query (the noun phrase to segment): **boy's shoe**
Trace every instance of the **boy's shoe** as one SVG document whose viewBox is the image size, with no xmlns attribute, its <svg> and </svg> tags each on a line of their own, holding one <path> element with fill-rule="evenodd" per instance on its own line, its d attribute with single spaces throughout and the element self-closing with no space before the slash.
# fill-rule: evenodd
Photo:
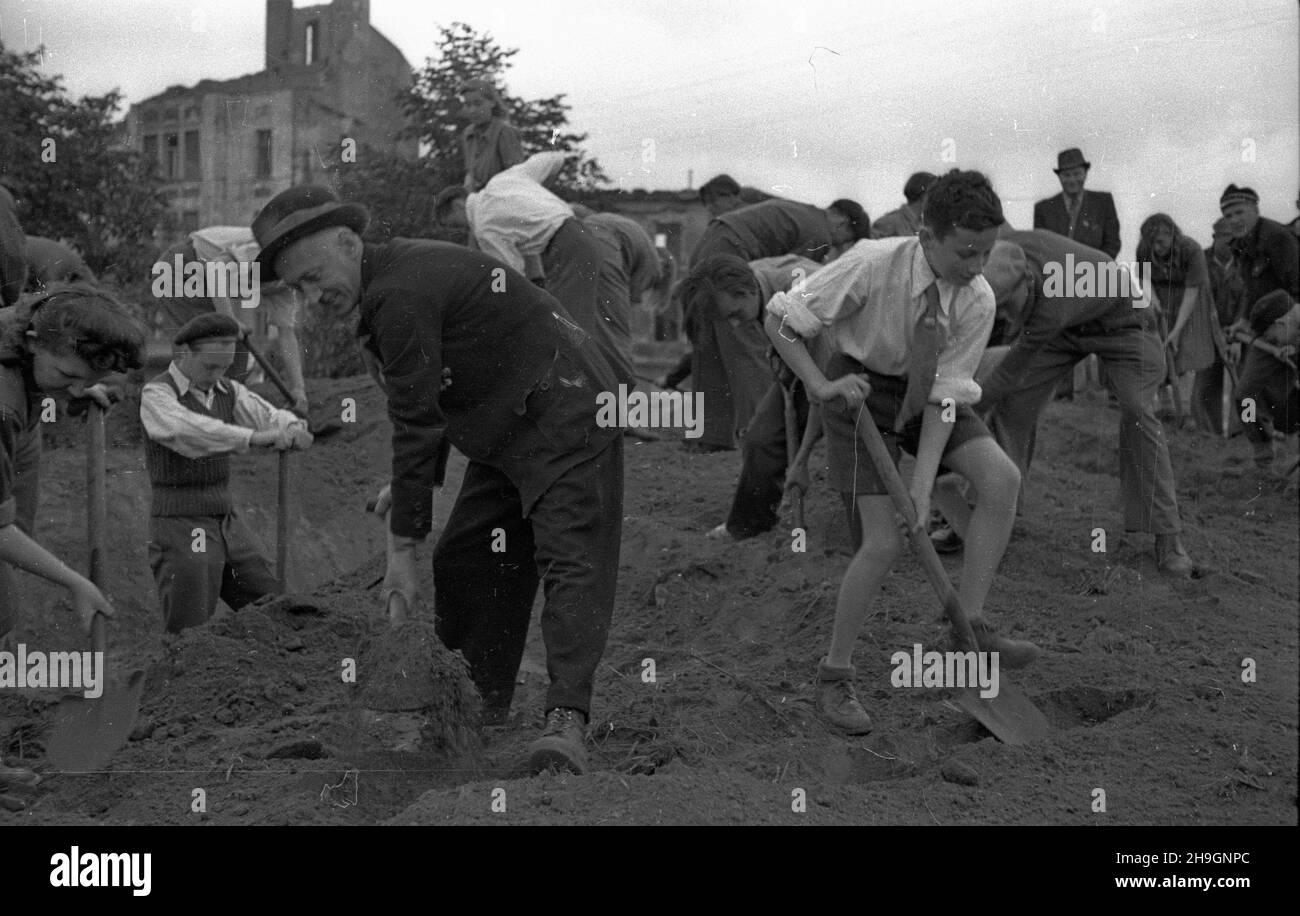
<svg viewBox="0 0 1300 916">
<path fill-rule="evenodd" d="M 964 540 L 946 522 L 939 527 L 930 532 L 929 537 L 936 552 L 940 554 L 951 554 L 959 552 L 964 548 Z"/>
<path fill-rule="evenodd" d="M 1190 578 L 1193 574 L 1195 565 L 1185 550 L 1177 535 L 1155 535 L 1155 552 L 1158 568 L 1161 573 L 1181 578 Z"/>
<path fill-rule="evenodd" d="M 979 650 L 987 652 L 999 652 L 999 666 L 1011 669 L 1023 668 L 1035 662 L 1041 653 L 1040 648 L 1032 641 L 1013 639 L 999 634 L 994 627 L 981 617 L 969 619 Z M 946 649 L 953 651 L 961 651 L 955 633 L 950 629 L 945 644 Z"/>
<path fill-rule="evenodd" d="M 586 718 L 580 711 L 570 708 L 558 707 L 548 711 L 542 736 L 532 743 L 529 760 L 529 769 L 534 775 L 550 769 L 558 771 L 566 770 L 580 776 L 588 770 L 588 761 L 584 746 Z"/>
<path fill-rule="evenodd" d="M 818 710 L 831 725 L 849 734 L 855 735 L 869 733 L 873 726 L 870 718 L 858 699 L 853 683 L 856 672 L 855 666 L 839 668 L 829 666 L 822 662 L 818 666 L 816 689 L 816 705 Z"/>
</svg>

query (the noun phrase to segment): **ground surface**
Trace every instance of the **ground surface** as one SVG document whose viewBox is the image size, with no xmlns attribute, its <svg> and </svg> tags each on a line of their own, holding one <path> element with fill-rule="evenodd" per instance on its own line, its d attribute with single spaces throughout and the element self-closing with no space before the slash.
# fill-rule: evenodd
<svg viewBox="0 0 1300 916">
<path fill-rule="evenodd" d="M 724 517 L 738 469 L 739 453 L 696 455 L 674 441 L 628 442 L 626 515 L 614 630 L 599 674 L 590 741 L 592 775 L 522 778 L 518 764 L 537 727 L 546 668 L 534 631 L 509 725 L 450 743 L 417 714 L 368 711 L 340 673 L 383 623 L 378 596 L 384 537 L 362 506 L 386 475 L 388 426 L 377 391 L 359 377 L 313 385 L 318 406 L 358 398 L 357 423 L 291 462 L 295 510 L 292 585 L 313 595 L 314 611 L 280 601 L 219 618 L 178 638 L 161 638 L 145 550 L 148 486 L 138 446 L 109 451 L 110 595 L 119 611 L 111 670 L 146 669 L 145 693 L 135 734 L 101 774 L 59 774 L 43 758 L 57 691 L 0 690 L 0 749 L 9 765 L 32 767 L 44 777 L 19 811 L 0 811 L 0 824 L 378 823 L 1295 824 L 1297 754 L 1297 510 L 1295 494 L 1256 484 L 1243 441 L 1211 442 L 1186 429 L 1170 432 L 1188 549 L 1206 569 L 1192 582 L 1157 577 L 1146 540 L 1123 538 L 1117 504 L 1116 415 L 1095 392 L 1052 406 L 1043 425 L 1026 508 L 989 601 L 994 621 L 1048 650 L 1037 666 L 1007 677 L 1041 707 L 1056 730 L 1030 747 L 1007 747 L 933 692 L 891 688 L 891 653 L 939 640 L 938 607 L 913 556 L 903 558 L 858 646 L 859 692 L 876 721 L 874 734 L 851 740 L 832 733 L 813 714 L 811 676 L 828 640 L 838 582 L 846 563 L 843 512 L 818 473 L 808 505 L 808 551 L 793 553 L 788 530 L 743 543 L 707 541 L 703 533 Z M 64 447 L 47 454 L 39 527 L 41 542 L 85 568 L 82 452 Z M 32 649 L 78 648 L 80 639 L 53 589 L 21 575 L 29 600 L 17 638 Z M 276 457 L 264 454 L 236 459 L 236 501 L 272 549 L 275 533 Z M 1107 530 L 1107 554 L 1089 549 L 1097 527 Z M 1242 682 L 1243 659 L 1253 659 L 1257 681 Z M 1105 791 L 1105 813 L 1094 811 L 1097 788 Z M 193 810 L 199 788 L 207 811 Z"/>
</svg>

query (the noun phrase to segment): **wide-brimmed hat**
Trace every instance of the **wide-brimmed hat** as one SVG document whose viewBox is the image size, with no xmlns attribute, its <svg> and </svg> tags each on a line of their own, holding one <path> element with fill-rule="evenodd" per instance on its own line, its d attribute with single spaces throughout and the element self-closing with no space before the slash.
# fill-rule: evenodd
<svg viewBox="0 0 1300 916">
<path fill-rule="evenodd" d="M 1071 148 L 1063 151 L 1058 154 L 1058 165 L 1053 171 L 1058 174 L 1062 171 L 1078 167 L 1089 169 L 1091 164 L 1085 158 L 1080 149 L 1075 148 Z"/>
<path fill-rule="evenodd" d="M 284 191 L 272 198 L 255 218 L 252 225 L 253 233 L 262 248 L 256 259 L 261 266 L 261 280 L 266 282 L 278 279 L 273 265 L 277 257 L 288 245 L 302 238 L 330 227 L 343 226 L 361 234 L 370 220 L 368 212 L 361 204 L 343 203 L 329 188 L 313 185 L 300 185 Z"/>
</svg>

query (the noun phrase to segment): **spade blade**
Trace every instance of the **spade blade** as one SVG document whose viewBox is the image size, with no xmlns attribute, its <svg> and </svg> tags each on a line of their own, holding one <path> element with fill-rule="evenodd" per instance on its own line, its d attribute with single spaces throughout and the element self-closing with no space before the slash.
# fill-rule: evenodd
<svg viewBox="0 0 1300 916">
<path fill-rule="evenodd" d="M 46 750 L 47 761 L 62 772 L 95 772 L 103 769 L 115 753 L 128 739 L 135 724 L 144 683 L 144 671 L 136 670 L 129 674 L 124 685 L 107 683 L 101 696 L 93 699 L 75 696 L 62 699 L 55 712 L 53 729 Z"/>
</svg>

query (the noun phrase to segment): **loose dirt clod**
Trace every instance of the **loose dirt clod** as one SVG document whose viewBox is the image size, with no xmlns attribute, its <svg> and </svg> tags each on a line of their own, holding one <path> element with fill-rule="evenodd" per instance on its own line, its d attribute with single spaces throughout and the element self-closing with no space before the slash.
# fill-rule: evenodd
<svg viewBox="0 0 1300 916">
<path fill-rule="evenodd" d="M 468 666 L 462 656 L 446 648 L 436 634 L 431 623 L 419 620 L 410 620 L 396 627 L 386 626 L 363 643 L 358 660 L 357 681 L 359 703 L 368 708 L 388 712 L 419 711 L 428 719 L 423 733 L 440 747 L 464 747 L 466 735 L 477 725 L 481 708 L 480 697 L 470 677 Z"/>
</svg>

